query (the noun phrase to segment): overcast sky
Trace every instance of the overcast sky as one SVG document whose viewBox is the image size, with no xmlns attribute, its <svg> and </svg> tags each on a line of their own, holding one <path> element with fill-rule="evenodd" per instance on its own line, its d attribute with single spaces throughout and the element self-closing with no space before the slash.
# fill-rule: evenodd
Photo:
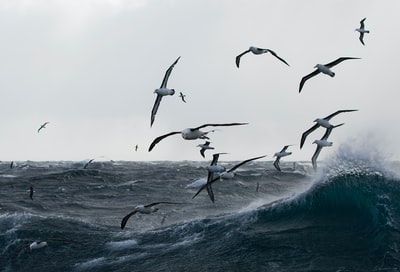
<svg viewBox="0 0 400 272">
<path fill-rule="evenodd" d="M 317 130 L 309 136 L 303 149 L 299 149 L 301 134 L 311 126 L 315 118 L 324 117 L 340 109 L 356 109 L 360 111 L 338 115 L 330 121 L 334 124 L 346 123 L 331 134 L 330 139 L 334 144 L 321 152 L 320 159 L 335 153 L 348 143 L 370 150 L 377 146 L 385 156 L 400 160 L 399 91 L 399 73 L 398 68 L 400 41 L 398 17 L 400 1 L 293 0 L 164 0 L 0 0 L 0 86 L 2 94 L 0 109 L 1 136 L 0 147 L 0 160 L 81 160 L 101 157 L 114 160 L 203 160 L 196 146 L 204 140 L 184 141 L 179 134 L 164 139 L 150 152 L 146 151 L 154 138 L 162 134 L 208 123 L 249 122 L 247 126 L 221 128 L 209 135 L 216 152 L 229 152 L 223 160 L 241 160 L 266 154 L 268 160 L 286 144 L 295 144 L 288 149 L 294 153 L 284 160 L 310 160 L 315 148 L 312 142 L 322 136 L 324 129 Z M 169 77 L 168 87 L 176 89 L 176 95 L 163 98 L 154 123 L 150 129 L 150 114 L 155 98 L 154 90 L 160 86 L 166 70 L 178 56 L 182 56 Z M 322 74 L 307 81 L 300 95 L 298 89 L 301 78 L 312 71 L 317 63 L 327 63 L 341 56 L 359 57 L 363 59 L 346 61 L 332 68 L 337 75 L 333 78 Z M 242 57 L 240 69 L 235 67 L 235 57 L 251 45 L 271 49 L 289 63 L 290 68 L 269 54 L 257 56 L 250 53 Z M 356 29 L 364 16 L 366 28 L 372 32 L 364 36 L 365 46 L 360 43 Z M 39 134 L 37 130 L 44 121 L 51 122 Z M 186 94 L 187 103 L 183 103 L 178 96 L 180 91 Z M 211 158 L 212 151 L 206 151 L 206 160 Z M 137 152 L 133 149 L 137 143 L 139 148 Z"/>
</svg>

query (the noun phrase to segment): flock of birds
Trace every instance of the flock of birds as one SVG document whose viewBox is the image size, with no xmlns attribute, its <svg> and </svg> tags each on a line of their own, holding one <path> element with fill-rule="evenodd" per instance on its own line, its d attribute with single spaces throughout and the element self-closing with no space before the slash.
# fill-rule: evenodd
<svg viewBox="0 0 400 272">
<path fill-rule="evenodd" d="M 207 131 L 201 130 L 210 127 L 223 127 L 248 125 L 248 123 L 209 123 L 195 127 L 167 133 L 155 138 L 149 146 L 148 151 L 152 151 L 157 144 L 164 139 L 170 136 L 178 134 L 185 140 L 205 139 L 205 143 L 199 144 L 201 157 L 205 158 L 205 151 L 215 149 L 210 144 L 208 134 L 215 131 L 215 128 Z M 205 188 L 211 201 L 215 201 L 212 184 L 221 179 L 230 179 L 234 177 L 234 171 L 241 166 L 254 160 L 260 159 L 265 157 L 265 155 L 248 159 L 241 162 L 228 169 L 218 164 L 219 156 L 226 153 L 215 153 L 209 166 L 206 167 L 208 174 L 207 181 L 199 185 L 199 189 L 193 197 L 194 198 Z M 342 126 L 343 124 L 334 125 L 329 122 L 333 117 L 341 113 L 358 111 L 353 108 L 348 110 L 339 110 L 323 118 L 318 118 L 314 120 L 315 124 L 309 129 L 302 134 L 300 142 L 300 150 L 306 141 L 307 136 L 320 127 L 326 128 L 325 133 L 321 139 L 313 141 L 317 146 L 311 160 L 314 169 L 317 169 L 317 159 L 323 147 L 332 146 L 332 142 L 327 141 L 333 129 Z M 154 91 L 156 98 L 151 113 L 150 127 L 152 127 L 163 96 L 171 96 L 175 94 L 175 90 L 167 87 L 168 80 L 174 67 L 178 62 L 180 58 L 179 56 L 167 70 L 165 74 L 160 87 Z M 314 71 L 302 78 L 299 85 L 299 93 L 301 92 L 306 81 L 321 73 L 334 77 L 335 75 L 331 68 L 347 60 L 360 59 L 355 57 L 341 57 L 326 64 L 317 64 Z M 162 204 L 184 204 L 175 202 L 156 202 L 137 206 L 121 220 L 121 229 L 124 229 L 130 217 L 137 213 L 148 214 L 158 211 L 157 205 Z M 272 50 L 250 46 L 249 49 L 236 56 L 235 63 L 237 68 L 239 68 L 241 59 L 244 55 L 251 53 L 258 55 L 269 53 L 276 58 L 288 66 L 290 65 Z M 282 150 L 274 154 L 275 160 L 273 164 L 277 171 L 282 171 L 279 164 L 281 158 L 293 154 L 287 151 L 291 145 L 285 145 Z M 364 24 L 366 17 L 360 21 L 360 27 L 354 30 L 359 32 L 359 40 L 364 46 L 364 34 L 369 33 Z M 37 244 L 32 244 L 32 248 L 48 245 L 35 242 Z M 45 122 L 38 130 L 38 133 L 45 128 L 49 122 Z M 181 91 L 179 97 L 186 103 L 185 96 Z M 33 187 L 31 187 L 30 193 L 31 199 L 33 194 Z M 136 152 L 138 148 L 136 144 L 135 148 Z"/>
</svg>

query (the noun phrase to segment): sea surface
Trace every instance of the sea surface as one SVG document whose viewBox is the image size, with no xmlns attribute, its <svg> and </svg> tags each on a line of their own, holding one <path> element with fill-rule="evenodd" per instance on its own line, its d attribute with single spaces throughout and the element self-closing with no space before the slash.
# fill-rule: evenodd
<svg viewBox="0 0 400 272">
<path fill-rule="evenodd" d="M 0 271 L 230 271 L 400 271 L 400 164 L 396 162 L 378 162 L 370 158 L 361 158 L 348 154 L 320 163 L 317 171 L 313 170 L 309 162 L 281 162 L 282 172 L 275 171 L 271 161 L 255 161 L 238 168 L 234 179 L 218 181 L 213 184 L 215 203 L 211 202 L 205 190 L 192 200 L 198 189 L 192 187 L 206 178 L 209 161 L 153 162 L 94 161 L 84 170 L 84 162 L 37 162 L 27 161 L 15 162 L 11 169 L 10 162 L 0 162 Z M 120 226 L 122 218 L 137 205 L 160 201 L 178 202 L 184 204 L 159 204 L 157 212 L 150 214 L 134 214 L 123 230 Z M 30 251 L 29 246 L 33 241 L 47 241 L 46 247 Z M 219 162 L 228 168 L 238 162 Z M 34 190 L 32 200 L 29 196 L 31 184 Z"/>
</svg>

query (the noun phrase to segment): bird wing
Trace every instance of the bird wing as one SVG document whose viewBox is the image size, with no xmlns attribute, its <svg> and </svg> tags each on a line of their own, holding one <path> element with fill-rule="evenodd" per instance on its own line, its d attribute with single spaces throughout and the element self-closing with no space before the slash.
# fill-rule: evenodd
<svg viewBox="0 0 400 272">
<path fill-rule="evenodd" d="M 239 68 L 240 60 L 241 57 L 245 54 L 251 51 L 249 50 L 247 50 L 237 56 L 236 57 L 235 61 L 236 63 L 237 68 Z"/>
<path fill-rule="evenodd" d="M 211 201 L 214 203 L 215 200 L 212 188 L 211 183 L 207 183 L 206 186 L 207 192 Z"/>
<path fill-rule="evenodd" d="M 210 166 L 215 165 L 216 165 L 219 157 L 220 153 L 216 153 L 214 154 L 213 155 L 213 159 L 210 165 Z"/>
<path fill-rule="evenodd" d="M 155 116 L 158 110 L 162 97 L 162 95 L 157 94 L 157 96 L 154 104 L 152 109 L 151 116 L 151 127 L 155 119 Z"/>
<path fill-rule="evenodd" d="M 314 170 L 317 168 L 317 163 L 316 161 L 322 148 L 323 147 L 319 145 L 318 144 L 315 152 L 312 157 L 312 159 L 311 159 Z"/>
<path fill-rule="evenodd" d="M 233 126 L 242 125 L 246 125 L 249 123 L 229 123 L 225 124 L 205 124 L 195 128 L 191 128 L 192 132 L 194 130 L 198 130 L 205 127 L 210 126 L 215 126 L 213 127 L 222 126 Z"/>
<path fill-rule="evenodd" d="M 285 152 L 290 145 L 285 145 L 281 151 L 279 152 Z"/>
<path fill-rule="evenodd" d="M 266 155 L 262 156 L 261 156 L 249 159 L 241 162 L 233 167 L 226 172 L 231 172 L 235 170 L 244 164 L 245 164 L 253 160 L 259 159 L 265 157 Z"/>
<path fill-rule="evenodd" d="M 124 229 L 125 226 L 130 217 L 136 213 L 137 211 L 135 210 L 131 212 L 124 217 L 121 222 L 121 229 Z"/>
<path fill-rule="evenodd" d="M 273 164 L 275 168 L 279 171 L 281 171 L 279 164 L 280 158 L 281 157 L 277 157 Z"/>
<path fill-rule="evenodd" d="M 278 59 L 287 65 L 290 66 L 285 60 L 280 57 L 273 51 L 269 49 L 268 48 L 268 52 L 269 52 Z"/>
<path fill-rule="evenodd" d="M 166 88 L 168 79 L 175 65 L 178 61 L 180 58 L 180 56 L 179 56 L 174 63 L 170 66 L 166 72 L 164 77 L 160 88 Z"/>
<path fill-rule="evenodd" d="M 353 57 L 341 57 L 329 63 L 324 65 L 325 66 L 329 68 L 330 68 L 346 60 L 353 59 L 359 59 L 361 58 Z"/>
<path fill-rule="evenodd" d="M 155 145 L 165 138 L 172 135 L 182 133 L 179 131 L 177 132 L 171 132 L 167 134 L 160 136 L 154 139 L 150 146 L 149 147 L 148 151 L 150 152 L 154 147 Z"/>
<path fill-rule="evenodd" d="M 364 22 L 366 19 L 367 18 L 363 18 L 360 22 L 360 29 L 364 29 Z"/>
<path fill-rule="evenodd" d="M 204 153 L 206 149 L 202 148 L 201 147 L 200 152 L 201 155 L 204 159 L 205 157 Z"/>
<path fill-rule="evenodd" d="M 342 124 L 336 125 L 334 126 L 326 129 L 325 133 L 322 137 L 321 140 L 327 140 L 331 133 L 333 129 L 334 128 L 344 125 L 344 123 L 340 123 Z"/>
<path fill-rule="evenodd" d="M 307 75 L 302 78 L 300 83 L 299 86 L 299 93 L 300 93 L 302 89 L 304 84 L 306 81 L 314 76 L 315 76 L 321 72 L 318 69 L 316 70 L 311 73 Z"/>
<path fill-rule="evenodd" d="M 184 204 L 186 203 L 176 202 L 160 201 L 161 202 L 156 202 L 149 204 L 143 206 L 146 208 L 150 207 L 160 204 Z"/>
<path fill-rule="evenodd" d="M 302 134 L 300 145 L 300 150 L 304 144 L 305 141 L 307 136 L 321 125 L 318 124 L 316 124 Z"/>
<path fill-rule="evenodd" d="M 365 45 L 363 40 L 364 34 L 363 32 L 360 32 L 359 39 L 362 44 Z"/>
<path fill-rule="evenodd" d="M 339 110 L 329 115 L 322 119 L 324 119 L 328 121 L 333 117 L 341 113 L 348 112 L 359 111 L 357 110 Z"/>
</svg>

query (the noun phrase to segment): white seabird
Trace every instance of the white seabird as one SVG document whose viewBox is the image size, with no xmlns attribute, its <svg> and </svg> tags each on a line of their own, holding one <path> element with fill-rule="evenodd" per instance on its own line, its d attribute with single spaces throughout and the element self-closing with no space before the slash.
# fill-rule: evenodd
<svg viewBox="0 0 400 272">
<path fill-rule="evenodd" d="M 149 147 L 148 151 L 150 152 L 154 147 L 155 145 L 165 138 L 176 134 L 181 134 L 182 138 L 186 140 L 205 139 L 210 139 L 206 136 L 209 132 L 213 132 L 215 130 L 208 131 L 206 132 L 199 130 L 208 126 L 218 127 L 219 126 L 232 126 L 245 125 L 249 123 L 228 123 L 226 124 L 205 124 L 195 128 L 187 128 L 181 131 L 177 131 L 168 133 L 155 138 Z"/>
<path fill-rule="evenodd" d="M 47 242 L 45 241 L 39 241 L 41 242 L 36 241 L 34 242 L 33 242 L 29 245 L 29 249 L 32 251 L 33 250 L 42 248 L 48 246 Z"/>
<path fill-rule="evenodd" d="M 185 203 L 167 202 L 157 202 L 153 203 L 145 205 L 139 205 L 135 207 L 133 211 L 132 211 L 123 218 L 121 222 L 121 229 L 124 229 L 125 226 L 130 217 L 138 212 L 142 214 L 150 214 L 158 211 L 158 208 L 153 206 L 155 206 L 161 204 L 183 204 Z"/>
<path fill-rule="evenodd" d="M 240 60 L 241 57 L 246 54 L 250 52 L 251 52 L 256 55 L 264 54 L 269 52 L 270 53 L 278 59 L 284 63 L 289 66 L 289 65 L 285 60 L 280 57 L 273 51 L 269 49 L 258 48 L 253 46 L 250 46 L 248 50 L 245 51 L 237 56 L 236 57 L 236 64 L 237 68 L 239 68 Z"/>
<path fill-rule="evenodd" d="M 215 148 L 210 146 L 210 143 L 211 142 L 207 141 L 203 144 L 196 145 L 201 148 L 200 151 L 201 156 L 204 158 L 205 158 L 204 152 L 209 149 L 213 149 Z"/>
<path fill-rule="evenodd" d="M 292 146 L 290 145 L 285 145 L 281 151 L 279 152 L 277 152 L 272 156 L 276 157 L 276 158 L 273 164 L 275 168 L 279 171 L 281 171 L 279 164 L 280 158 L 287 156 L 292 154 L 292 152 L 288 152 L 286 151 L 289 146 Z"/>
<path fill-rule="evenodd" d="M 354 30 L 359 32 L 359 39 L 362 44 L 365 45 L 363 40 L 365 32 L 366 33 L 370 33 L 370 31 L 365 29 L 364 22 L 367 19 L 365 18 L 360 21 L 360 26 L 361 27 Z"/>
<path fill-rule="evenodd" d="M 318 64 L 313 68 L 317 68 L 316 70 L 311 73 L 307 75 L 302 78 L 299 87 L 299 93 L 300 93 L 302 89 L 305 82 L 309 79 L 319 74 L 320 73 L 326 74 L 334 78 L 335 74 L 330 68 L 346 60 L 353 59 L 359 59 L 361 58 L 351 57 L 341 57 L 337 59 L 336 60 L 326 64 Z"/>
<path fill-rule="evenodd" d="M 155 116 L 159 107 L 162 97 L 168 95 L 174 95 L 175 91 L 176 90 L 167 88 L 167 82 L 170 75 L 175 65 L 178 61 L 180 58 L 179 56 L 174 63 L 170 66 L 166 72 L 161 85 L 160 87 L 153 92 L 157 94 L 157 95 L 151 114 L 151 127 L 155 119 Z"/>
<path fill-rule="evenodd" d="M 218 177 L 214 178 L 206 184 L 201 187 L 198 191 L 192 198 L 192 199 L 196 197 L 204 188 L 211 188 L 212 183 L 220 179 L 230 179 L 234 177 L 234 171 L 241 166 L 251 161 L 259 159 L 265 157 L 266 155 L 262 156 L 261 156 L 249 159 L 241 162 L 237 164 L 230 169 L 221 173 Z M 214 198 L 211 198 L 210 196 L 211 201 L 214 202 Z"/>
<path fill-rule="evenodd" d="M 318 118 L 313 121 L 317 123 L 315 125 L 303 133 L 301 139 L 300 145 L 300 149 L 301 149 L 306 139 L 306 137 L 320 126 L 327 128 L 333 127 L 333 125 L 329 123 L 329 120 L 335 116 L 341 113 L 348 112 L 359 111 L 357 110 L 339 110 L 323 118 Z"/>
<path fill-rule="evenodd" d="M 317 161 L 316 161 L 322 148 L 325 147 L 331 146 L 334 144 L 331 142 L 327 141 L 327 140 L 333 129 L 342 125 L 343 125 L 343 123 L 341 124 L 327 128 L 325 133 L 321 139 L 319 140 L 315 140 L 313 143 L 317 144 L 317 147 L 311 159 L 314 170 L 318 169 L 317 168 Z"/>
<path fill-rule="evenodd" d="M 40 130 L 42 130 L 44 128 L 46 128 L 46 125 L 51 122 L 46 122 L 42 124 L 37 131 L 39 134 Z"/>
</svg>

